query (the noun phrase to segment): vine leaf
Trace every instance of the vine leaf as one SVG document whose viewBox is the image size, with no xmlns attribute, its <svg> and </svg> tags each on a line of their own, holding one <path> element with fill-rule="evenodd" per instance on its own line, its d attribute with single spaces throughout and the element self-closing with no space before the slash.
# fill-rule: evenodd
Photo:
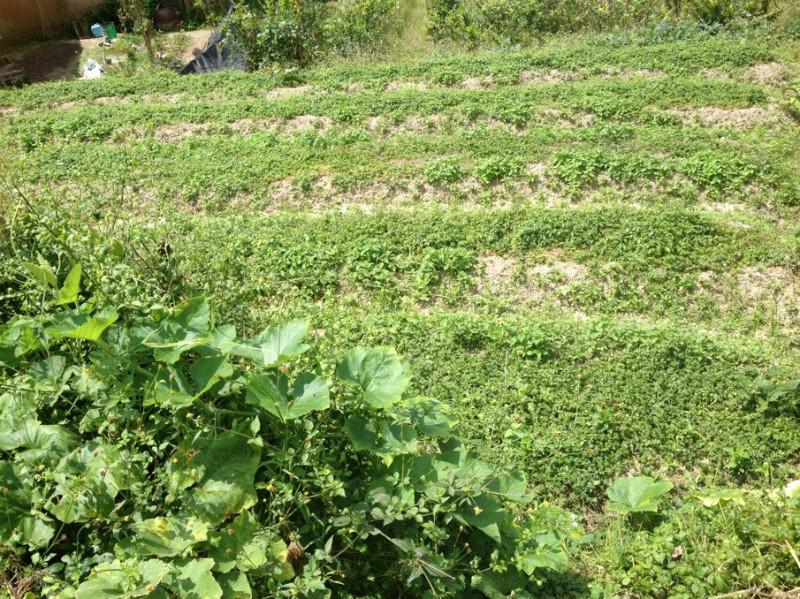
<svg viewBox="0 0 800 599">
<path fill-rule="evenodd" d="M 143 344 L 154 349 L 154 359 L 169 364 L 175 364 L 185 352 L 204 344 L 211 339 L 209 332 L 210 310 L 208 303 L 204 298 L 194 298 L 180 304 L 168 317 L 161 321 Z"/>
<path fill-rule="evenodd" d="M 259 374 L 251 377 L 246 397 L 247 402 L 259 406 L 282 421 L 296 419 L 310 412 L 327 409 L 330 405 L 328 385 L 322 378 L 310 373 L 303 373 L 296 380 L 294 385 L 290 391 L 287 377 L 281 373 L 277 377 L 277 385 L 274 376 L 266 374 Z"/>
<path fill-rule="evenodd" d="M 606 492 L 610 501 L 608 505 L 609 510 L 623 514 L 630 513 L 657 512 L 660 498 L 671 490 L 673 485 L 667 481 L 658 481 L 646 476 L 618 478 Z"/>
<path fill-rule="evenodd" d="M 277 327 L 271 327 L 265 330 L 255 338 L 244 344 L 236 343 L 228 343 L 227 347 L 231 354 L 251 360 L 265 367 L 274 367 L 298 356 L 308 350 L 310 346 L 304 343 L 303 340 L 307 334 L 309 326 L 306 321 L 296 320 Z"/>
<path fill-rule="evenodd" d="M 222 597 L 222 589 L 211 572 L 215 560 L 209 558 L 201 559 L 184 559 L 173 562 L 176 574 L 174 574 L 171 586 L 180 597 L 187 599 L 218 599 Z"/>
<path fill-rule="evenodd" d="M 109 308 L 101 311 L 92 317 L 80 312 L 67 312 L 55 315 L 49 327 L 45 331 L 49 336 L 56 340 L 64 338 L 82 339 L 95 342 L 99 340 L 106 329 L 117 320 L 118 316 L 115 310 Z"/>
<path fill-rule="evenodd" d="M 222 589 L 223 596 L 227 599 L 252 599 L 252 590 L 248 580 L 247 576 L 243 571 L 235 570 L 230 572 L 216 576 L 217 581 Z"/>
<path fill-rule="evenodd" d="M 156 589 L 169 576 L 171 569 L 170 565 L 160 560 L 152 559 L 141 562 L 134 560 L 127 560 L 123 562 L 116 560 L 97 566 L 86 580 L 78 587 L 75 595 L 77 599 L 105 599 L 109 597 L 116 597 L 165 596 L 160 588 Z M 152 592 L 158 590 L 159 594 Z"/>
<path fill-rule="evenodd" d="M 410 382 L 410 374 L 408 364 L 400 358 L 394 350 L 386 347 L 372 348 L 359 347 L 347 352 L 337 368 L 337 374 L 344 382 L 358 386 L 363 393 L 363 400 L 372 407 L 382 409 L 390 407 L 401 399 Z"/>
<path fill-rule="evenodd" d="M 190 514 L 213 525 L 223 521 L 230 515 L 252 506 L 256 501 L 254 477 L 260 461 L 261 449 L 248 442 L 248 437 L 237 432 L 222 432 L 214 438 L 195 438 L 183 442 L 176 451 L 167 468 L 170 499 L 174 500 L 179 494 L 183 496 L 185 506 Z M 178 492 L 193 487 L 187 495 Z"/>
<path fill-rule="evenodd" d="M 55 304 L 60 305 L 68 304 L 77 302 L 80 288 L 80 283 L 82 271 L 80 264 L 75 264 L 71 269 L 65 278 L 63 285 L 59 290 L 56 297 Z"/>
<path fill-rule="evenodd" d="M 170 517 L 156 517 L 133 524 L 136 535 L 123 544 L 134 554 L 144 556 L 168 557 L 182 554 L 187 549 L 195 544 L 207 540 L 208 525 L 194 518 Z"/>
</svg>

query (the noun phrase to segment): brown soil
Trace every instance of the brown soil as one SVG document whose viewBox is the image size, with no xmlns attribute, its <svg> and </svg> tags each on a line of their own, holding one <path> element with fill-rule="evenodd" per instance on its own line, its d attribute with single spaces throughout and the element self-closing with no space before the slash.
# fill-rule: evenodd
<svg viewBox="0 0 800 599">
<path fill-rule="evenodd" d="M 272 99 L 278 99 L 290 97 L 298 95 L 307 94 L 312 92 L 314 88 L 309 85 L 302 85 L 304 86 L 290 87 L 282 87 L 273 89 L 266 94 L 267 98 Z"/>
<path fill-rule="evenodd" d="M 781 111 L 771 106 L 767 107 L 754 106 L 746 108 L 730 108 L 708 107 L 680 110 L 669 110 L 668 112 L 676 116 L 685 124 L 693 124 L 707 126 L 728 126 L 738 128 L 744 128 L 767 124 L 773 124 L 785 121 L 785 117 Z"/>
<path fill-rule="evenodd" d="M 46 42 L 28 48 L 15 55 L 14 59 L 24 71 L 27 81 L 33 83 L 58 79 L 71 79 L 77 75 L 79 62 L 83 49 L 79 40 L 70 40 L 68 41 Z"/>
<path fill-rule="evenodd" d="M 427 84 L 423 82 L 405 81 L 393 81 L 388 83 L 385 89 L 391 92 L 397 91 L 412 90 L 424 92 L 428 90 L 429 88 Z"/>
<path fill-rule="evenodd" d="M 744 77 L 749 80 L 760 85 L 773 85 L 781 83 L 784 71 L 784 67 L 782 63 L 776 62 L 769 62 L 755 65 L 745 70 Z"/>
</svg>

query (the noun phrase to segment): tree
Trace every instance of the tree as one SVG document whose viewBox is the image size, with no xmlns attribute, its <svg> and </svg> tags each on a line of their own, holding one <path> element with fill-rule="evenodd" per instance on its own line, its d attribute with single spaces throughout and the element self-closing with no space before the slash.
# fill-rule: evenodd
<svg viewBox="0 0 800 599">
<path fill-rule="evenodd" d="M 123 0 L 120 5 L 120 18 L 122 22 L 131 22 L 133 25 L 133 31 L 143 36 L 144 42 L 148 56 L 151 62 L 155 62 L 155 52 L 152 39 L 153 33 L 153 25 L 151 16 L 145 6 L 145 0 Z"/>
</svg>

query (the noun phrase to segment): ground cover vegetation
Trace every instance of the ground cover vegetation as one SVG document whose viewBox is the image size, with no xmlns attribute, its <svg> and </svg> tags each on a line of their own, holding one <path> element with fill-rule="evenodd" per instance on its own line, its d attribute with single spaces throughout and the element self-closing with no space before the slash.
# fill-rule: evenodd
<svg viewBox="0 0 800 599">
<path fill-rule="evenodd" d="M 610 34 L 556 37 L 537 47 L 388 62 L 352 61 L 190 78 L 162 72 L 84 82 L 59 82 L 0 92 L 3 192 L 0 202 L 0 540 L 7 593 L 69 597 L 451 596 L 634 597 L 792 596 L 800 586 L 799 384 L 800 132 L 797 103 L 800 45 L 777 14 L 750 24 L 665 24 Z M 486 5 L 452 5 L 453 16 Z"/>
</svg>

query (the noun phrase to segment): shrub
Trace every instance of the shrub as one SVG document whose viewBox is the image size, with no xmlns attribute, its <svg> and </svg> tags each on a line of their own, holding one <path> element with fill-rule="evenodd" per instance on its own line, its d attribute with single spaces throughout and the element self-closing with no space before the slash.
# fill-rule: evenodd
<svg viewBox="0 0 800 599">
<path fill-rule="evenodd" d="M 673 0 L 612 0 L 608 2 L 593 2 L 586 0 L 571 2 L 559 2 L 555 0 L 433 0 L 429 3 L 430 21 L 429 34 L 436 40 L 450 39 L 468 46 L 526 44 L 547 33 L 587 31 L 609 31 L 614 29 L 658 24 L 654 37 L 696 35 L 700 32 L 715 31 L 736 21 L 758 19 L 768 15 L 772 16 L 776 8 L 771 0 L 688 0 L 684 2 Z M 786 15 L 782 29 L 791 31 L 793 21 L 791 4 L 782 9 Z M 687 19 L 701 23 L 699 28 L 690 23 L 673 23 L 673 19 Z"/>
<path fill-rule="evenodd" d="M 773 0 L 690 0 L 687 4 L 687 10 L 690 16 L 702 23 L 709 24 L 727 24 L 738 18 L 748 19 L 768 14 L 772 8 Z"/>
<path fill-rule="evenodd" d="M 682 504 L 648 520 L 616 517 L 599 537 L 600 550 L 589 558 L 599 575 L 594 585 L 598 595 L 611 596 L 625 595 L 645 597 L 694 597 L 726 594 L 748 596 L 794 588 L 800 583 L 800 570 L 792 557 L 800 540 L 800 500 L 792 495 L 791 486 L 768 493 L 741 489 L 700 489 L 683 498 Z"/>
<path fill-rule="evenodd" d="M 329 357 L 315 357 L 307 340 L 309 325 L 301 320 L 270 328 L 242 343 L 231 326 L 216 326 L 207 301 L 197 297 L 173 308 L 117 309 L 81 294 L 82 269 L 75 264 L 62 279 L 45 260 L 24 266 L 45 297 L 42 311 L 33 317 L 15 317 L 0 328 L 0 375 L 3 381 L 0 458 L 0 539 L 11 552 L 2 566 L 42 582 L 44 595 L 106 596 L 110 593 L 201 595 L 212 598 L 282 593 L 320 596 L 335 586 L 353 595 L 442 594 L 458 597 L 468 589 L 522 591 L 551 570 L 567 567 L 566 547 L 580 534 L 561 510 L 550 509 L 552 519 L 527 520 L 522 510 L 532 499 L 523 475 L 482 462 L 452 435 L 450 419 L 436 400 L 403 396 L 410 380 L 409 365 L 389 348 L 356 348 L 343 353 L 334 369 Z"/>
<path fill-rule="evenodd" d="M 476 165 L 475 174 L 478 180 L 485 185 L 487 185 L 520 175 L 524 172 L 524 165 L 518 158 L 503 156 L 496 156 L 487 159 Z"/>
<path fill-rule="evenodd" d="M 598 30 L 649 22 L 665 14 L 663 4 L 657 0 L 615 0 L 605 3 L 583 1 L 566 3 L 553 0 L 433 0 L 429 2 L 430 22 L 429 34 L 436 40 L 449 39 L 472 46 L 487 44 L 522 44 L 529 43 L 544 34 L 565 31 Z"/>
<path fill-rule="evenodd" d="M 398 0 L 350 0 L 337 8 L 324 23 L 324 34 L 327 47 L 337 53 L 345 56 L 377 50 L 384 44 L 389 34 L 398 30 L 401 25 Z"/>
<path fill-rule="evenodd" d="M 784 92 L 784 97 L 782 103 L 782 107 L 787 114 L 794 119 L 800 122 L 800 78 L 788 86 Z"/>
<path fill-rule="evenodd" d="M 716 196 L 726 191 L 740 189 L 757 178 L 758 172 L 755 166 L 738 156 L 726 153 L 710 151 L 700 151 L 686 159 L 683 163 L 683 169 L 686 175 L 701 188 Z"/>
<path fill-rule="evenodd" d="M 309 63 L 322 44 L 321 22 L 322 16 L 322 3 L 318 0 L 277 0 L 273 2 L 261 2 L 257 9 L 241 6 L 223 22 L 224 43 L 244 54 L 248 69 L 253 70 L 275 63 L 294 63 L 302 65 Z"/>
<path fill-rule="evenodd" d="M 465 173 L 457 158 L 446 158 L 430 163 L 425 167 L 424 172 L 428 182 L 434 185 L 452 184 L 458 181 L 464 177 Z"/>
<path fill-rule="evenodd" d="M 484 43 L 497 44 L 501 43 L 512 44 L 528 43 L 544 29 L 539 2 L 528 0 L 485 0 L 481 1 L 433 0 L 429 4 L 430 24 L 429 33 L 434 40 L 450 39 L 474 47 Z"/>
</svg>

